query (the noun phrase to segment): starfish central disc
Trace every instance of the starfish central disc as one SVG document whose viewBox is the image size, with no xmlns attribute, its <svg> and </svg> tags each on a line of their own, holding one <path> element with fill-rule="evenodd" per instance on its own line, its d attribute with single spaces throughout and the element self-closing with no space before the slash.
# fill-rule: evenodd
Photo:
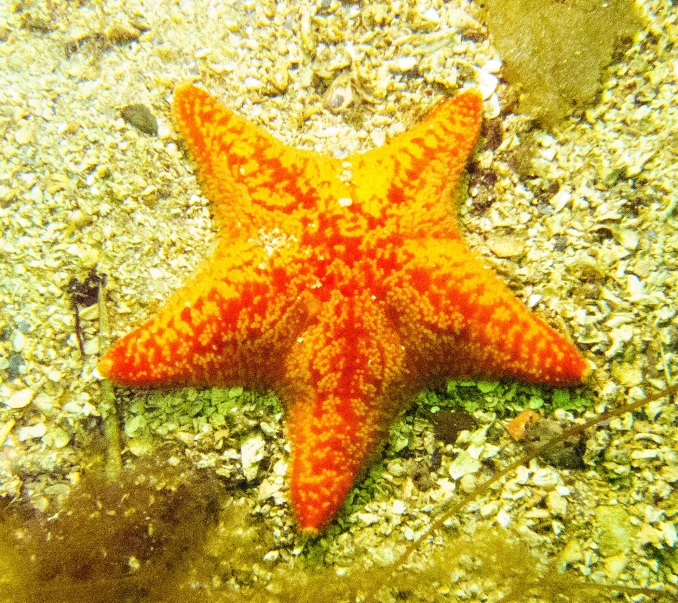
<svg viewBox="0 0 678 603">
<path fill-rule="evenodd" d="M 454 197 L 466 161 L 475 146 L 481 122 L 482 99 L 474 90 L 443 103 L 413 129 L 380 148 L 342 161 L 286 146 L 261 129 L 238 117 L 201 89 L 188 84 L 175 90 L 174 119 L 197 165 L 198 174 L 220 230 L 216 251 L 150 320 L 118 341 L 99 363 L 99 372 L 116 383 L 133 387 L 241 385 L 272 388 L 286 404 L 288 437 L 292 445 L 291 500 L 300 529 L 315 532 L 334 518 L 355 479 L 367 465 L 392 420 L 411 401 L 413 392 L 443 378 L 474 377 L 515 379 L 560 386 L 581 382 L 587 366 L 573 345 L 528 310 L 462 240 L 456 221 Z"/>
</svg>

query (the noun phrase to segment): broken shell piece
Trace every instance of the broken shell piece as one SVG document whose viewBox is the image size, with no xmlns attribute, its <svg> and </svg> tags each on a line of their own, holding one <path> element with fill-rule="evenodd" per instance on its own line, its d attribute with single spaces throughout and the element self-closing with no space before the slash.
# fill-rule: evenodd
<svg viewBox="0 0 678 603">
<path fill-rule="evenodd" d="M 29 405 L 35 396 L 35 392 L 31 388 L 26 388 L 17 392 L 3 402 L 7 407 L 15 409 L 23 408 Z"/>
<path fill-rule="evenodd" d="M 323 102 L 325 107 L 334 113 L 341 113 L 346 111 L 355 100 L 355 93 L 348 74 L 343 74 L 334 80 L 327 89 L 323 97 Z"/>
<path fill-rule="evenodd" d="M 496 90 L 499 81 L 497 76 L 482 69 L 477 70 L 478 86 L 482 96 L 483 100 L 488 100 Z"/>
</svg>

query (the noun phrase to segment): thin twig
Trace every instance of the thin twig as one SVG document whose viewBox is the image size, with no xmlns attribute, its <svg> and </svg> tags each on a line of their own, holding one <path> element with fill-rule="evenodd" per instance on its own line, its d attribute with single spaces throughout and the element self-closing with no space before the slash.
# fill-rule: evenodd
<svg viewBox="0 0 678 603">
<path fill-rule="evenodd" d="M 104 424 L 104 433 L 106 441 L 105 470 L 106 477 L 111 481 L 118 479 L 122 468 L 122 461 L 120 443 L 119 421 L 115 397 L 112 383 L 104 378 L 101 382 L 101 411 Z M 105 278 L 101 278 L 99 285 L 98 296 L 99 320 L 99 347 L 101 351 L 107 349 L 109 337 L 109 329 L 106 302 Z"/>
<path fill-rule="evenodd" d="M 665 397 L 678 393 L 678 383 L 664 390 L 635 402 L 607 411 L 590 420 L 566 430 L 539 448 L 525 454 L 484 482 L 471 493 L 442 511 L 439 516 L 423 534 L 409 545 L 396 563 L 396 567 L 390 575 L 391 576 L 407 562 L 412 555 L 419 547 L 422 541 L 436 532 L 450 519 L 458 513 L 471 502 L 488 491 L 490 487 L 507 475 L 566 440 L 583 432 L 607 420 L 633 411 L 645 405 Z M 596 584 L 595 587 L 604 587 L 609 590 L 630 593 L 653 595 L 662 594 L 661 590 L 638 587 L 632 587 Z M 374 600 L 376 595 L 385 585 L 384 581 L 376 584 L 365 596 L 362 603 L 368 603 Z"/>
</svg>

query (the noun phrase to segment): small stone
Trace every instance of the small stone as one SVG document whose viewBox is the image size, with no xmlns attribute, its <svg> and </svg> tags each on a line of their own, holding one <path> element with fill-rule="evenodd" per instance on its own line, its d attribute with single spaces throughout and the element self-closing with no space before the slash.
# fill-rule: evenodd
<svg viewBox="0 0 678 603">
<path fill-rule="evenodd" d="M 105 34 L 106 38 L 115 44 L 124 44 L 138 40 L 142 32 L 140 29 L 127 22 L 115 22 L 106 29 Z"/>
<path fill-rule="evenodd" d="M 555 467 L 562 468 L 581 468 L 583 464 L 583 454 L 586 448 L 584 436 L 579 434 L 548 448 L 538 455 L 541 459 Z M 536 423 L 527 423 L 525 427 L 526 451 L 531 452 L 541 447 L 560 435 L 563 429 L 558 422 L 551 419 L 543 419 Z"/>
<path fill-rule="evenodd" d="M 146 426 L 146 420 L 143 416 L 135 415 L 126 421 L 124 428 L 125 433 L 129 438 L 133 438 L 137 433 L 142 431 Z"/>
<path fill-rule="evenodd" d="M 435 438 L 446 444 L 452 444 L 456 443 L 459 433 L 466 430 L 471 431 L 476 428 L 477 423 L 471 414 L 463 410 L 456 410 L 454 411 L 443 409 L 432 415 L 432 421 L 435 427 Z"/>
<path fill-rule="evenodd" d="M 55 369 L 48 371 L 46 375 L 49 380 L 55 383 L 57 383 L 62 380 L 63 376 L 63 372 Z"/>
<path fill-rule="evenodd" d="M 427 20 L 435 23 L 439 23 L 441 19 L 439 14 L 435 8 L 431 7 L 425 11 L 422 15 L 423 18 Z"/>
<path fill-rule="evenodd" d="M 353 103 L 355 99 L 355 95 L 352 84 L 348 76 L 345 74 L 336 78 L 330 85 L 323 96 L 323 105 L 333 113 L 341 113 L 346 111 Z"/>
<path fill-rule="evenodd" d="M 565 547 L 558 556 L 557 567 L 558 571 L 562 573 L 568 566 L 582 561 L 584 557 L 581 546 L 578 540 L 576 538 L 569 541 Z"/>
<path fill-rule="evenodd" d="M 156 136 L 158 132 L 158 125 L 156 117 L 152 114 L 149 108 L 145 104 L 137 103 L 125 106 L 121 112 L 121 116 L 125 121 L 144 133 L 151 135 Z"/>
<path fill-rule="evenodd" d="M 486 518 L 495 515 L 499 510 L 499 501 L 490 501 L 482 506 L 480 509 L 480 513 L 481 517 Z"/>
<path fill-rule="evenodd" d="M 461 491 L 467 494 L 470 494 L 474 492 L 477 486 L 477 480 L 475 476 L 471 474 L 467 474 L 462 477 L 459 482 Z"/>
<path fill-rule="evenodd" d="M 92 268 L 96 266 L 99 262 L 101 258 L 101 254 L 99 250 L 93 247 L 88 247 L 83 250 L 83 252 L 80 257 L 81 263 L 84 268 Z"/>
<path fill-rule="evenodd" d="M 660 469 L 659 474 L 659 478 L 664 481 L 671 483 L 678 482 L 678 466 L 665 466 Z"/>
<path fill-rule="evenodd" d="M 26 340 L 25 336 L 19 330 L 15 335 L 13 339 L 13 348 L 15 352 L 20 352 L 24 347 Z"/>
<path fill-rule="evenodd" d="M 532 483 L 538 486 L 545 487 L 551 487 L 557 485 L 559 478 L 558 473 L 549 467 L 545 468 L 540 468 L 535 471 L 532 476 Z"/>
<path fill-rule="evenodd" d="M 667 545 L 672 548 L 675 548 L 676 544 L 678 541 L 678 534 L 675 523 L 671 521 L 662 522 L 658 525 L 664 535 L 664 539 Z"/>
<path fill-rule="evenodd" d="M 265 451 L 265 440 L 261 434 L 256 434 L 245 439 L 241 445 L 241 460 L 244 474 L 247 480 L 251 481 L 255 479 L 257 475 L 259 466 L 259 462 L 263 459 Z"/>
<path fill-rule="evenodd" d="M 614 379 L 624 387 L 629 388 L 637 386 L 643 383 L 644 376 L 640 365 L 633 364 L 625 362 L 620 364 L 616 362 L 612 364 L 611 373 Z"/>
<path fill-rule="evenodd" d="M 568 504 L 567 500 L 556 491 L 555 490 L 550 492 L 549 493 L 546 500 L 547 507 L 555 514 L 564 517 L 567 515 L 567 510 Z"/>
<path fill-rule="evenodd" d="M 478 85 L 483 100 L 489 99 L 495 91 L 499 81 L 497 76 L 482 69 L 477 71 Z"/>
<path fill-rule="evenodd" d="M 476 473 L 481 468 L 482 464 L 477 458 L 473 458 L 466 450 L 459 453 L 459 454 L 450 465 L 449 473 L 452 478 L 456 480 L 468 474 Z"/>
<path fill-rule="evenodd" d="M 267 562 L 272 562 L 276 561 L 279 557 L 280 553 L 276 550 L 272 550 L 274 551 L 270 551 L 264 555 L 263 560 Z"/>
<path fill-rule="evenodd" d="M 8 375 L 10 379 L 14 379 L 24 373 L 23 368 L 25 365 L 25 360 L 20 354 L 14 353 L 9 356 L 7 365 L 7 369 Z"/>
<path fill-rule="evenodd" d="M 501 60 L 497 59 L 489 59 L 483 67 L 483 70 L 489 73 L 498 73 L 502 66 Z"/>
<path fill-rule="evenodd" d="M 525 251 L 524 241 L 520 238 L 514 235 L 490 235 L 487 240 L 487 244 L 490 250 L 499 258 L 512 258 L 524 255 Z"/>
<path fill-rule="evenodd" d="M 629 228 L 612 228 L 613 235 L 619 244 L 630 251 L 634 250 L 638 247 L 640 240 L 639 234 L 636 230 Z"/>
<path fill-rule="evenodd" d="M 40 422 L 33 425 L 22 427 L 18 432 L 18 439 L 21 441 L 25 441 L 31 439 L 37 439 L 43 437 L 47 433 L 47 429 L 44 423 Z"/>
<path fill-rule="evenodd" d="M 93 356 L 99 352 L 99 342 L 98 338 L 92 338 L 94 339 L 87 340 L 84 345 L 84 352 L 86 356 Z"/>
<path fill-rule="evenodd" d="M 417 59 L 412 56 L 398 58 L 395 64 L 396 71 L 403 73 L 407 72 L 411 70 L 415 67 L 417 63 Z"/>
<path fill-rule="evenodd" d="M 93 221 L 92 216 L 83 211 L 79 209 L 74 211 L 70 212 L 68 219 L 69 223 L 74 227 L 79 228 L 90 225 Z"/>
<path fill-rule="evenodd" d="M 0 424 L 0 447 L 3 446 L 5 441 L 15 425 L 15 419 L 10 419 L 10 420 Z"/>
<path fill-rule="evenodd" d="M 32 134 L 31 130 L 27 127 L 22 127 L 15 132 L 14 137 L 17 144 L 22 145 L 29 143 L 32 139 Z"/>
<path fill-rule="evenodd" d="M 98 304 L 95 303 L 80 310 L 79 315 L 81 320 L 94 320 L 98 318 L 99 313 L 99 309 Z"/>
<path fill-rule="evenodd" d="M 619 576 L 626 568 L 629 561 L 628 556 L 624 553 L 615 556 L 609 557 L 605 559 L 605 570 L 608 577 L 612 582 L 617 581 Z"/>
<path fill-rule="evenodd" d="M 258 501 L 265 501 L 281 490 L 282 485 L 279 479 L 274 477 L 263 480 L 259 487 L 257 498 Z"/>
<path fill-rule="evenodd" d="M 270 79 L 272 85 L 279 93 L 285 92 L 289 85 L 289 72 L 287 66 L 277 66 Z"/>
<path fill-rule="evenodd" d="M 14 394 L 8 399 L 4 401 L 4 404 L 10 408 L 18 409 L 19 408 L 23 408 L 29 405 L 35 396 L 35 392 L 31 388 L 26 388 L 19 391 Z"/>
<path fill-rule="evenodd" d="M 663 546 L 664 535 L 661 530 L 659 530 L 647 523 L 643 523 L 636 534 L 639 544 L 643 545 L 650 544 L 656 548 L 662 548 Z"/>
<path fill-rule="evenodd" d="M 252 76 L 247 76 L 244 81 L 244 84 L 247 90 L 254 91 L 262 89 L 264 85 L 262 81 Z"/>
<path fill-rule="evenodd" d="M 357 514 L 358 519 L 368 526 L 377 523 L 379 520 L 379 516 L 373 513 L 363 512 Z"/>
<path fill-rule="evenodd" d="M 63 448 L 69 444 L 71 437 L 67 432 L 60 428 L 56 428 L 52 433 L 52 440 L 54 448 Z"/>
<path fill-rule="evenodd" d="M 404 502 L 400 500 L 394 500 L 391 509 L 391 513 L 395 515 L 401 515 L 405 512 L 406 508 L 406 506 Z"/>
</svg>

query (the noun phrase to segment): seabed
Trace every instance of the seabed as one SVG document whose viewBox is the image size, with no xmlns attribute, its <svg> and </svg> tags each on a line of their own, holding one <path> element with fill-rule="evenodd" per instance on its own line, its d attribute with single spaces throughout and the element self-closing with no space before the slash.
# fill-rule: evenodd
<svg viewBox="0 0 678 603">
<path fill-rule="evenodd" d="M 392 562 L 433 523 L 445 500 L 468 492 L 523 452 L 504 427 L 521 409 L 532 408 L 566 426 L 673 384 L 678 373 L 678 16 L 670 1 L 638 1 L 642 23 L 631 44 L 614 56 L 595 102 L 546 129 L 518 110 L 520 91 L 505 81 L 505 67 L 487 32 L 479 6 L 466 0 L 406 2 L 159 2 L 5 2 L 0 5 L 0 504 L 0 601 L 92 601 L 359 601 L 380 580 L 387 584 L 376 600 L 552 601 L 561 592 L 572 600 L 670 600 L 678 584 L 678 417 L 671 397 L 603 425 L 587 437 L 584 469 L 562 469 L 536 459 L 457 513 L 443 530 L 425 539 L 411 561 L 419 574 L 391 576 Z M 316 540 L 297 533 L 286 497 L 288 451 L 283 436 L 283 409 L 273 394 L 231 390 L 140 392 L 115 389 L 123 467 L 111 486 L 111 440 L 105 434 L 101 384 L 94 371 L 100 351 L 98 305 L 78 307 L 83 354 L 76 335 L 73 285 L 93 272 L 105 275 L 110 338 L 117 338 L 152 314 L 210 250 L 215 234 L 209 210 L 170 118 L 171 91 L 186 80 L 204 86 L 240 114 L 289 144 L 342 156 L 376 147 L 415 123 L 444 97 L 476 84 L 485 97 L 486 141 L 475 160 L 460 215 L 466 238 L 534 311 L 572 338 L 594 368 L 589 383 L 568 393 L 514 384 L 462 383 L 422 395 L 391 431 L 391 438 L 328 532 Z M 477 425 L 454 443 L 443 444 L 435 437 L 432 414 L 447 407 L 467 407 Z M 122 118 L 121 109 L 136 102 L 146 105 L 158 121 L 158 135 L 144 134 Z M 580 582 L 664 589 L 656 596 L 576 587 Z M 88 572 L 70 570 L 84 550 L 95 550 Z M 40 538 L 73 544 L 75 535 L 81 550 L 39 545 Z M 63 519 L 68 513 L 83 522 L 81 529 Z"/>
</svg>

